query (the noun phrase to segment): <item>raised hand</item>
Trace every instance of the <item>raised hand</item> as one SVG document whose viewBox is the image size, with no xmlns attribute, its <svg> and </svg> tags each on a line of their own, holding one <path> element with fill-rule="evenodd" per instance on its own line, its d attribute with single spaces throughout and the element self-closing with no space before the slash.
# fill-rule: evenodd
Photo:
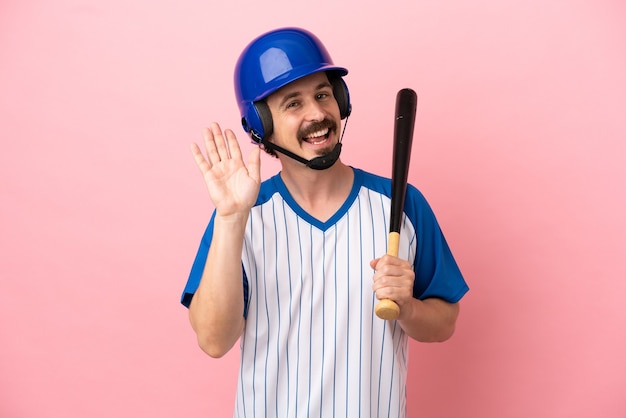
<svg viewBox="0 0 626 418">
<path fill-rule="evenodd" d="M 260 186 L 260 150 L 257 146 L 250 152 L 246 166 L 243 161 L 240 147 L 235 135 L 230 129 L 226 129 L 223 133 L 219 125 L 214 122 L 209 127 L 204 129 L 203 133 L 206 152 L 206 158 L 197 144 L 193 143 L 191 149 L 195 161 L 203 176 L 211 198 L 219 216 L 227 217 L 233 215 L 247 213 L 256 201 Z"/>
</svg>

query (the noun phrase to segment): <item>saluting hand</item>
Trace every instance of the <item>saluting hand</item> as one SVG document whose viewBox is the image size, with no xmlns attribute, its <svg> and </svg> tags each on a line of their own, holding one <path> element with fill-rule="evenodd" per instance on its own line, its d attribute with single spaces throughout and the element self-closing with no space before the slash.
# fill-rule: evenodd
<svg viewBox="0 0 626 418">
<path fill-rule="evenodd" d="M 248 212 L 255 202 L 260 188 L 260 148 L 256 147 L 250 152 L 246 166 L 243 161 L 240 147 L 235 135 L 232 130 L 226 129 L 223 134 L 219 124 L 212 122 L 210 127 L 203 130 L 204 142 L 206 150 L 206 158 L 203 154 L 199 146 L 193 142 L 191 149 L 195 161 L 203 176 L 209 192 L 210 197 L 214 204 L 218 215 L 226 217 L 235 214 Z"/>
</svg>

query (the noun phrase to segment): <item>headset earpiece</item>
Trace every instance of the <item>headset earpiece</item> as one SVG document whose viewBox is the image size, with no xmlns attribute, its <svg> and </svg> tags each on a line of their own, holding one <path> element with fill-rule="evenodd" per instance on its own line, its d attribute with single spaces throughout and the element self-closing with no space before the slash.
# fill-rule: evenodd
<svg viewBox="0 0 626 418">
<path fill-rule="evenodd" d="M 345 119 L 350 115 L 351 111 L 351 105 L 349 96 L 349 92 L 346 84 L 342 77 L 329 75 L 330 81 L 333 88 L 333 93 L 338 105 L 340 111 L 340 115 L 341 119 Z"/>
<path fill-rule="evenodd" d="M 248 104 L 244 107 L 245 112 L 241 119 L 241 123 L 244 131 L 250 134 L 254 143 L 260 143 L 265 138 L 269 137 L 273 131 L 273 124 L 269 108 L 264 101 L 259 101 Z"/>
<path fill-rule="evenodd" d="M 271 113 L 269 107 L 265 101 L 259 101 L 254 103 L 254 105 L 258 115 L 262 134 L 262 138 L 268 138 L 272 135 L 273 131 L 273 121 Z"/>
</svg>

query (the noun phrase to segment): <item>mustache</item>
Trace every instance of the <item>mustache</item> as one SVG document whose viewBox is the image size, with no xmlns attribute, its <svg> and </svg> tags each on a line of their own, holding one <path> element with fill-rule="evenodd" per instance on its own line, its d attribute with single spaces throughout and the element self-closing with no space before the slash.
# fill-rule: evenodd
<svg viewBox="0 0 626 418">
<path fill-rule="evenodd" d="M 298 138 L 302 140 L 303 139 L 313 133 L 327 128 L 330 130 L 336 130 L 337 125 L 334 120 L 325 118 L 321 121 L 317 122 L 313 122 L 307 126 L 298 130 Z"/>
</svg>

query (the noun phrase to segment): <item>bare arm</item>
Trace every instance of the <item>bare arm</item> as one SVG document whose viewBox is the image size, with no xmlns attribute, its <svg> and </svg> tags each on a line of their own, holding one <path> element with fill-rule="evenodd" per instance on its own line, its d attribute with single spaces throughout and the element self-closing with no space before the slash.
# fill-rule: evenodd
<svg viewBox="0 0 626 418">
<path fill-rule="evenodd" d="M 440 342 L 445 341 L 453 335 L 459 311 L 459 303 L 453 304 L 437 298 L 431 298 L 422 300 L 414 299 L 413 294 L 414 272 L 407 261 L 389 255 L 385 255 L 379 259 L 373 260 L 370 265 L 375 269 L 373 289 L 378 299 L 383 299 L 387 298 L 395 301 L 400 308 L 399 324 L 410 337 L 421 342 Z"/>
<path fill-rule="evenodd" d="M 459 312 L 459 303 L 452 304 L 441 299 L 433 298 L 421 300 L 413 298 L 409 303 L 404 305 L 401 309 L 399 320 L 400 325 L 407 334 L 412 338 L 421 342 L 442 342 L 448 340 L 454 333 L 456 320 Z"/>
<path fill-rule="evenodd" d="M 249 214 L 258 194 L 260 183 L 260 151 L 256 147 L 250 154 L 247 168 L 243 163 L 240 148 L 233 132 L 227 129 L 223 134 L 218 124 L 214 123 L 204 133 L 204 141 L 206 149 L 206 158 L 196 144 L 192 144 L 192 150 L 196 163 L 203 175 L 216 210 L 213 236 L 204 271 L 198 288 L 191 302 L 189 312 L 191 325 L 196 333 L 200 347 L 212 357 L 220 357 L 230 350 L 240 336 L 244 326 L 243 309 L 243 292 L 241 258 L 245 227 Z"/>
</svg>

